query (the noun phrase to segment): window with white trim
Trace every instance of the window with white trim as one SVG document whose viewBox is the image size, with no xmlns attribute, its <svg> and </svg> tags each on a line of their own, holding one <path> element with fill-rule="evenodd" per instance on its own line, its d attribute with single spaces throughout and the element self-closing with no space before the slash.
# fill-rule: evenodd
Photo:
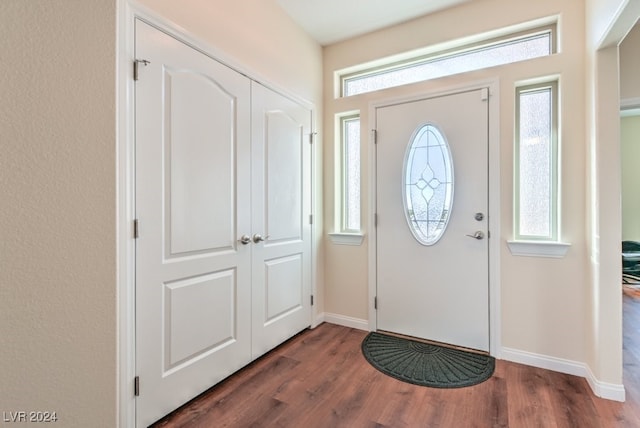
<svg viewBox="0 0 640 428">
<path fill-rule="evenodd" d="M 519 241 L 544 241 L 557 242 L 559 225 L 558 206 L 558 83 L 554 81 L 545 83 L 516 87 L 516 96 L 515 157 L 514 208 L 514 240 Z"/>
<path fill-rule="evenodd" d="M 338 194 L 340 195 L 339 232 L 344 233 L 361 233 L 361 208 L 360 183 L 361 179 L 360 168 L 360 118 L 358 114 L 345 116 L 339 117 L 340 133 L 339 161 L 340 165 Z"/>
<path fill-rule="evenodd" d="M 406 60 L 382 66 L 360 70 L 356 72 L 338 73 L 341 85 L 341 96 L 345 97 L 456 74 L 551 55 L 556 51 L 555 38 L 556 24 L 490 39 L 474 44 L 466 44 L 453 49 L 410 58 Z"/>
</svg>

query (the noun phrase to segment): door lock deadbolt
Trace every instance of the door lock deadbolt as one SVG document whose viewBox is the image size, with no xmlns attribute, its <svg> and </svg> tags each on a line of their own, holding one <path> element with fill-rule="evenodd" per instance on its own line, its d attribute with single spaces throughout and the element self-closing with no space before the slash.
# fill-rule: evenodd
<svg viewBox="0 0 640 428">
<path fill-rule="evenodd" d="M 482 221 L 484 218 L 484 214 L 480 212 L 476 213 L 474 217 L 476 221 Z"/>
</svg>

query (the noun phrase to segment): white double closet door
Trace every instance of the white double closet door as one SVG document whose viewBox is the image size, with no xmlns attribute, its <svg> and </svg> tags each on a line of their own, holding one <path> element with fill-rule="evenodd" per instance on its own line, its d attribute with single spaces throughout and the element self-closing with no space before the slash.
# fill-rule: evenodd
<svg viewBox="0 0 640 428">
<path fill-rule="evenodd" d="M 149 62 L 140 66 L 135 88 L 136 119 L 135 152 L 136 207 L 139 235 L 136 244 L 136 370 L 140 386 L 136 404 L 137 426 L 147 426 L 301 330 L 310 325 L 311 189 L 310 110 L 230 69 L 210 57 L 142 21 L 136 21 L 136 59 Z"/>
</svg>

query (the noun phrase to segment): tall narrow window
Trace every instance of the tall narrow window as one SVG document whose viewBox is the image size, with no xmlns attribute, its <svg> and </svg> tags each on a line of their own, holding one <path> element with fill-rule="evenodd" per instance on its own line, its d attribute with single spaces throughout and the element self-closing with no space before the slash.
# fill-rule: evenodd
<svg viewBox="0 0 640 428">
<path fill-rule="evenodd" d="M 341 131 L 341 145 L 340 149 L 341 171 L 341 203 L 342 207 L 340 231 L 350 233 L 359 233 L 361 229 L 360 186 L 360 117 L 356 115 L 340 117 Z"/>
<path fill-rule="evenodd" d="M 558 241 L 558 123 L 557 82 L 547 82 L 547 83 L 518 87 L 516 91 L 516 136 L 515 159 L 515 240 Z"/>
</svg>

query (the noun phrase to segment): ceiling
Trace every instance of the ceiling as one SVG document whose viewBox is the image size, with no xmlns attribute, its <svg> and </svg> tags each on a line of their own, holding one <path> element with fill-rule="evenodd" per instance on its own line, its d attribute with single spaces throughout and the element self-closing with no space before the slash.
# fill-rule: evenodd
<svg viewBox="0 0 640 428">
<path fill-rule="evenodd" d="M 472 0 L 276 0 L 279 5 L 305 30 L 322 45 L 330 44 L 431 13 L 439 10 L 467 2 Z"/>
</svg>

